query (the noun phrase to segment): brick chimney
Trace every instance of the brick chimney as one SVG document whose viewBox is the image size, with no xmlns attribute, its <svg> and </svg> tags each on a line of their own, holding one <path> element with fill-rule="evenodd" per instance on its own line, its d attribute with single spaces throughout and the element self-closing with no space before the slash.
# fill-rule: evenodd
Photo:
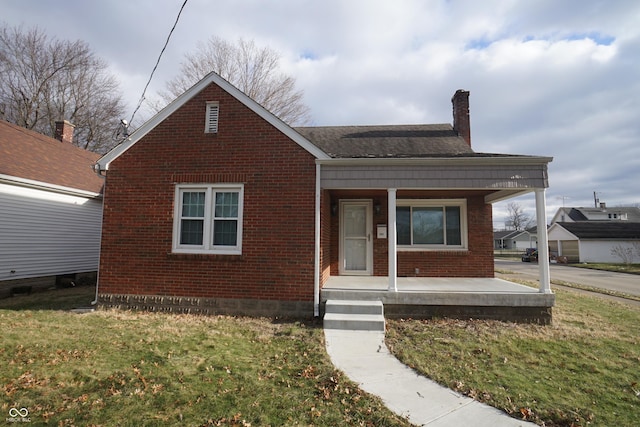
<svg viewBox="0 0 640 427">
<path fill-rule="evenodd" d="M 56 139 L 62 142 L 72 144 L 73 142 L 73 134 L 75 126 L 65 119 L 64 121 L 56 121 L 55 124 L 56 128 L 55 129 L 55 139 Z"/>
<path fill-rule="evenodd" d="M 457 90 L 451 99 L 453 106 L 453 129 L 457 132 L 459 136 L 463 137 L 469 146 L 471 146 L 471 142 L 469 108 L 469 91 L 461 90 Z"/>
</svg>

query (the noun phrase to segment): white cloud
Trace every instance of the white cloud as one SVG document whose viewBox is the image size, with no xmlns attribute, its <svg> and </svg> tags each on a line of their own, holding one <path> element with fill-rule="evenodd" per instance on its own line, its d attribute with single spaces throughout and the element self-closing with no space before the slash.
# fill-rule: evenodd
<svg viewBox="0 0 640 427">
<path fill-rule="evenodd" d="M 295 77 L 317 124 L 432 123 L 451 122 L 450 98 L 457 88 L 470 90 L 472 143 L 477 151 L 554 156 L 550 167 L 549 210 L 560 206 L 556 198 L 564 195 L 571 204 L 591 205 L 593 191 L 599 191 L 610 205 L 640 202 L 637 184 L 640 180 L 640 80 L 640 5 L 637 1 L 573 0 L 564 1 L 540 0 L 533 2 L 456 0 L 403 0 L 390 2 L 379 0 L 286 0 L 267 2 L 256 0 L 189 0 L 151 86 L 152 94 L 177 73 L 184 53 L 193 50 L 197 43 L 214 35 L 233 40 L 243 37 L 274 48 L 282 54 L 283 71 Z M 70 0 L 55 4 L 42 0 L 3 4 L 3 19 L 10 24 L 38 25 L 56 37 L 86 40 L 97 54 L 108 61 L 118 76 L 133 109 L 182 2 L 157 0 L 93 2 Z"/>
</svg>

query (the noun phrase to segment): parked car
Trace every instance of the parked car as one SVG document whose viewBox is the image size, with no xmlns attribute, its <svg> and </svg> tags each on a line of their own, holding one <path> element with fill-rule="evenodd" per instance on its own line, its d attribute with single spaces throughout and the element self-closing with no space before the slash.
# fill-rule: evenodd
<svg viewBox="0 0 640 427">
<path fill-rule="evenodd" d="M 538 260 L 538 252 L 536 248 L 527 248 L 522 256 L 522 262 L 537 262 Z"/>
</svg>

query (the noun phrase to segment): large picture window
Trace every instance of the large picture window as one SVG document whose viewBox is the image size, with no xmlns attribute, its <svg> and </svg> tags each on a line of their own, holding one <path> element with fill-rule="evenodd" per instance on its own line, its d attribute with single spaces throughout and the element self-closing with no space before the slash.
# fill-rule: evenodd
<svg viewBox="0 0 640 427">
<path fill-rule="evenodd" d="M 195 253 L 241 254 L 243 197 L 243 185 L 237 184 L 195 185 L 185 184 L 176 186 L 176 193 L 174 219 L 174 241 L 173 248 L 174 252 Z"/>
<path fill-rule="evenodd" d="M 397 243 L 400 248 L 457 248 L 466 248 L 467 243 L 466 222 L 466 205 L 465 200 L 398 200 L 396 212 L 397 230 Z"/>
</svg>

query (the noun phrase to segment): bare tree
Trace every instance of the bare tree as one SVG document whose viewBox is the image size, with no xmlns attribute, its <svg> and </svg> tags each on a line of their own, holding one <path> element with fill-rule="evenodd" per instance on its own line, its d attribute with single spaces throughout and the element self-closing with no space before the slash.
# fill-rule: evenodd
<svg viewBox="0 0 640 427">
<path fill-rule="evenodd" d="M 627 247 L 620 244 L 615 245 L 617 246 L 612 247 L 611 252 L 612 255 L 620 259 L 625 265 L 629 265 L 633 263 L 634 257 L 634 247 Z"/>
<path fill-rule="evenodd" d="M 303 102 L 303 92 L 295 90 L 295 79 L 279 72 L 280 55 L 275 51 L 267 47 L 258 47 L 254 42 L 241 39 L 235 44 L 213 36 L 205 43 L 199 42 L 194 53 L 187 53 L 181 67 L 181 73 L 166 84 L 167 91 L 159 94 L 167 104 L 184 92 L 208 74 L 213 71 L 228 81 L 282 120 L 291 125 L 301 125 L 310 123 L 310 110 Z"/>
<path fill-rule="evenodd" d="M 534 222 L 532 218 L 529 214 L 525 213 L 520 204 L 516 202 L 510 202 L 507 206 L 507 212 L 506 223 L 507 227 L 516 230 L 524 230 L 533 226 Z"/>
<path fill-rule="evenodd" d="M 107 72 L 107 64 L 92 53 L 87 44 L 81 41 L 63 41 L 48 37 L 44 32 L 37 28 L 25 30 L 21 27 L 10 27 L 3 25 L 0 29 L 0 117 L 21 126 L 51 136 L 55 134 L 55 122 L 64 119 L 75 125 L 74 144 L 96 152 L 106 152 L 117 143 L 112 136 L 124 112 L 124 105 L 117 80 Z"/>
<path fill-rule="evenodd" d="M 635 254 L 635 256 L 639 258 L 640 260 L 640 242 L 636 241 L 633 241 L 632 244 L 633 250 Z"/>
</svg>

